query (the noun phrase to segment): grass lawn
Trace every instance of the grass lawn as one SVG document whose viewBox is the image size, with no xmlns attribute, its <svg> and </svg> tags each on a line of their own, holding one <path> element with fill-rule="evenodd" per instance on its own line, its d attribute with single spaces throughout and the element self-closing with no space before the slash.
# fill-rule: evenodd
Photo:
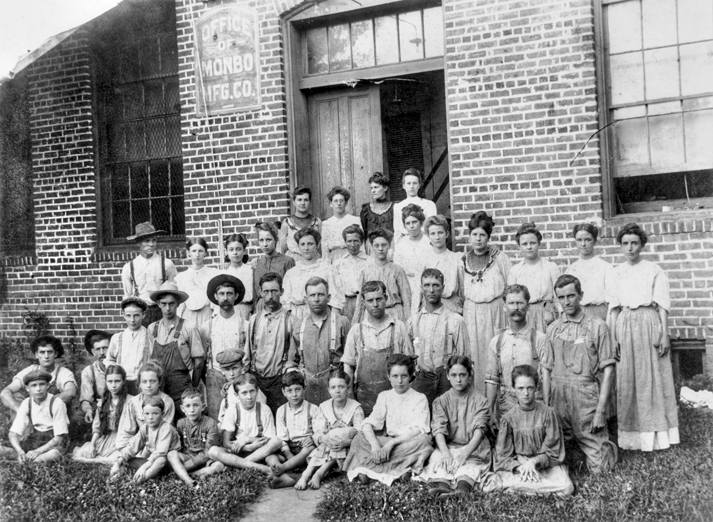
<svg viewBox="0 0 713 522">
<path fill-rule="evenodd" d="M 348 483 L 345 477 L 331 482 L 326 487 L 326 494 L 318 506 L 317 516 L 322 520 L 338 522 L 353 521 L 366 522 L 373 521 L 442 522 L 483 520 L 496 521 L 610 521 L 635 520 L 713 522 L 713 411 L 681 408 L 679 412 L 682 443 L 668 450 L 646 454 L 639 452 L 621 451 L 615 472 L 594 476 L 587 473 L 582 454 L 568 444 L 567 464 L 576 487 L 575 496 L 566 499 L 523 497 L 502 493 L 483 494 L 478 492 L 459 498 L 435 499 L 427 494 L 427 487 L 416 483 L 394 485 L 390 488 L 377 483 L 364 486 Z"/>
</svg>

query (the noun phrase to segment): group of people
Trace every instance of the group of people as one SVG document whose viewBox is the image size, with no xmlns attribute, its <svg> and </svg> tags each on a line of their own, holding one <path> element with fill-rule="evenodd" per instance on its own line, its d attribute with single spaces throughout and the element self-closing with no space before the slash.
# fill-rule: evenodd
<svg viewBox="0 0 713 522">
<path fill-rule="evenodd" d="M 542 234 L 531 222 L 520 226 L 515 236 L 523 260 L 516 264 L 490 240 L 495 223 L 485 211 L 476 212 L 468 222 L 469 247 L 463 255 L 447 249 L 450 225 L 431 202 L 418 196 L 422 178 L 416 169 L 408 169 L 402 179 L 408 197 L 397 205 L 387 200 L 389 178 L 377 172 L 370 179 L 372 201 L 364 205 L 358 218 L 345 212 L 351 194 L 339 186 L 327 194 L 334 216 L 324 222 L 310 213 L 311 190 L 299 186 L 292 195 L 294 212 L 279 225 L 258 222 L 256 229 L 261 256 L 249 261 L 247 236 L 239 232 L 225 238 L 226 265 L 216 268 L 205 266 L 209 245 L 200 237 L 186 242 L 191 266 L 179 274 L 172 262 L 156 252 L 156 237 L 162 233 L 149 223 L 139 224 L 133 237 L 141 252 L 121 272 L 125 296 L 120 306 L 127 328 L 116 334 L 93 329 L 85 337 L 85 349 L 97 359 L 83 370 L 79 388 L 71 372 L 55 362 L 64 352 L 59 339 L 44 335 L 31 344 L 39 363 L 22 371 L 0 395 L 3 404 L 17 413 L 2 455 L 37 461 L 58 458 L 66 444 L 68 409 L 78 391 L 80 404 L 71 421 L 92 423 L 92 440 L 72 452 L 75 459 L 112 465 L 112 476 L 128 465 L 142 481 L 172 469 L 186 483 L 229 467 L 258 469 L 270 477 L 272 487 L 316 488 L 333 467 L 345 471 L 349 480 L 391 482 L 410 478 L 429 482 L 435 495 L 449 495 L 473 488 L 570 495 L 574 488 L 563 465 L 565 439 L 574 438 L 584 453 L 591 473 L 610 471 L 616 465 L 618 448 L 651 451 L 679 443 L 667 321 L 670 304 L 667 278 L 661 267 L 639 257 L 648 237 L 636 223 L 624 226 L 616 237 L 627 260 L 615 268 L 594 253 L 599 231 L 595 224 L 577 224 L 572 231 L 580 256 L 562 275 L 559 266 L 539 256 Z M 608 421 L 617 418 L 617 445 L 609 439 Z"/>
</svg>

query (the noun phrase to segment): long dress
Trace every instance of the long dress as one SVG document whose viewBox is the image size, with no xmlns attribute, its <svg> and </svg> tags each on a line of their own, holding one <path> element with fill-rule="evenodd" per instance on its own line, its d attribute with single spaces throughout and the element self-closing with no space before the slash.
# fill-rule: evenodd
<svg viewBox="0 0 713 522">
<path fill-rule="evenodd" d="M 439 253 L 431 249 L 425 260 L 426 268 L 434 268 L 440 270 L 444 276 L 444 283 L 442 295 L 442 303 L 451 310 L 462 315 L 463 311 L 463 282 L 464 274 L 461 262 L 462 254 L 451 251 L 447 249 Z"/>
<path fill-rule="evenodd" d="M 612 290 L 613 265 L 603 260 L 598 256 L 594 256 L 587 260 L 579 259 L 567 267 L 565 273 L 576 277 L 579 279 L 583 293 L 583 297 L 580 304 L 583 308 L 586 315 L 591 315 L 599 318 L 606 322 L 607 318 L 608 310 L 609 295 Z"/>
<path fill-rule="evenodd" d="M 524 260 L 511 267 L 508 279 L 508 285 L 517 284 L 526 286 L 530 294 L 529 308 L 527 319 L 528 323 L 546 334 L 548 324 L 555 320 L 557 310 L 554 303 L 554 285 L 560 274 L 560 269 L 556 264 L 540 257 L 534 265 L 527 264 Z"/>
<path fill-rule="evenodd" d="M 332 264 L 337 260 L 347 255 L 348 253 L 344 239 L 342 234 L 344 229 L 352 225 L 358 225 L 361 229 L 361 218 L 350 214 L 345 214 L 340 220 L 334 216 L 322 222 L 322 239 L 321 244 L 324 257 Z M 364 249 L 362 244 L 361 250 L 363 253 Z"/>
<path fill-rule="evenodd" d="M 116 442 L 119 419 L 116 413 L 115 405 L 112 403 L 110 406 L 108 422 L 109 432 L 101 435 L 101 423 L 100 415 L 101 403 L 96 411 L 92 424 L 92 433 L 99 433 L 100 436 L 94 444 L 90 441 L 81 446 L 74 449 L 73 454 L 73 458 L 84 461 L 92 461 L 105 464 L 112 464 L 117 451 Z M 124 405 L 134 396 L 127 395 Z M 97 454 L 92 458 L 91 454 L 92 446 Z"/>
<path fill-rule="evenodd" d="M 333 398 L 320 404 L 318 413 L 313 422 L 314 434 L 313 438 L 317 448 L 308 456 L 309 465 L 314 466 L 320 466 L 335 459 L 341 469 L 348 452 L 347 448 L 333 449 L 320 442 L 320 438 L 327 434 L 339 437 L 343 440 L 353 439 L 360 430 L 365 417 L 361 405 L 353 399 L 348 399 L 344 409 L 338 417 L 333 405 Z"/>
<path fill-rule="evenodd" d="M 209 281 L 215 276 L 220 274 L 219 270 L 213 267 L 205 266 L 198 270 L 190 266 L 184 271 L 179 273 L 175 279 L 178 289 L 190 295 L 186 302 L 182 303 L 177 310 L 178 315 L 194 325 L 199 326 L 205 322 L 209 321 L 212 315 L 212 310 L 211 303 L 206 294 Z"/>
<path fill-rule="evenodd" d="M 465 477 L 481 488 L 488 489 L 493 478 L 490 468 L 492 459 L 490 442 L 485 434 L 488 429 L 489 415 L 487 399 L 471 386 L 462 392 L 451 389 L 433 401 L 431 429 L 434 438 L 439 434 L 444 435 L 449 451 L 453 457 L 459 456 L 466 448 L 479 429 L 483 434 L 481 441 L 474 451 L 468 455 L 465 461 L 453 474 L 439 466 L 445 457 L 437 447 L 430 458 L 424 472 L 414 479 L 421 481 L 438 481 L 450 483 L 451 488 L 457 487 L 457 481 Z"/>
<path fill-rule="evenodd" d="M 353 481 L 359 474 L 363 474 L 388 486 L 409 471 L 416 475 L 421 473 L 432 451 L 430 431 L 430 414 L 426 396 L 410 388 L 405 392 L 399 395 L 392 389 L 380 393 L 375 406 L 370 416 L 364 420 L 364 425 L 369 424 L 375 431 L 385 429 L 387 436 L 376 436 L 382 447 L 392 438 L 407 434 L 413 434 L 410 438 L 395 447 L 391 452 L 388 460 L 378 465 L 372 459 L 372 449 L 362 431 L 353 440 L 344 465 L 349 480 Z"/>
<path fill-rule="evenodd" d="M 404 269 L 410 286 L 412 299 L 410 311 L 407 311 L 408 315 L 412 315 L 418 311 L 421 299 L 421 275 L 426 266 L 426 261 L 427 257 L 432 250 L 430 242 L 426 236 L 424 235 L 417 241 L 410 240 L 410 237 L 405 236 L 396 245 L 394 249 L 394 257 L 393 262 Z"/>
<path fill-rule="evenodd" d="M 470 251 L 460 258 L 464 272 L 464 295 L 463 316 L 465 320 L 471 345 L 471 358 L 474 364 L 474 378 L 473 385 L 479 393 L 485 394 L 485 385 L 484 381 L 488 362 L 488 347 L 493 337 L 507 325 L 502 298 L 510 272 L 511 262 L 507 255 L 494 246 L 489 246 L 487 266 L 480 270 L 473 269 L 470 260 L 474 255 Z"/>
<path fill-rule="evenodd" d="M 668 278 L 659 265 L 642 259 L 636 264 L 623 263 L 614 269 L 612 300 L 609 304 L 610 310 L 621 307 L 615 328 L 621 358 L 617 370 L 617 388 L 618 444 L 620 448 L 647 451 L 663 449 L 680 442 L 677 409 L 670 354 L 660 357 L 657 350 L 662 336 L 662 326 L 657 307 L 670 311 L 670 300 Z"/>
<path fill-rule="evenodd" d="M 232 265 L 228 265 L 222 272 L 223 273 L 232 275 L 240 280 L 243 284 L 245 288 L 245 294 L 242 301 L 234 307 L 239 315 L 246 320 L 249 320 L 253 306 L 254 288 L 253 278 L 254 274 L 253 268 L 250 264 L 244 263 L 239 267 L 233 267 Z"/>
</svg>

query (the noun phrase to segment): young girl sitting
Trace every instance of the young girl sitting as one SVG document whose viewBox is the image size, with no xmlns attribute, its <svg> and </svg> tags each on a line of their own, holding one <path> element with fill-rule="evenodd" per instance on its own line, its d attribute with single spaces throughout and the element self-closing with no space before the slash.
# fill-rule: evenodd
<svg viewBox="0 0 713 522">
<path fill-rule="evenodd" d="M 92 429 L 92 439 L 81 447 L 74 448 L 72 459 L 82 462 L 105 464 L 112 464 L 116 458 L 116 442 L 118 426 L 124 407 L 125 403 L 133 397 L 127 391 L 125 370 L 120 365 L 113 365 L 108 367 L 105 374 L 106 389 L 93 420 Z"/>
<path fill-rule="evenodd" d="M 164 420 L 165 403 L 161 397 L 153 395 L 145 397 L 142 406 L 142 412 L 146 422 L 130 440 L 128 445 L 121 450 L 115 461 L 110 473 L 111 478 L 117 477 L 125 464 L 136 471 L 132 480 L 140 483 L 158 476 L 167 463 L 167 453 L 180 450 L 181 445 L 178 433 L 172 425 Z"/>
<path fill-rule="evenodd" d="M 467 493 L 476 485 L 487 492 L 491 488 L 494 475 L 490 473 L 491 459 L 491 446 L 485 435 L 489 424 L 489 412 L 486 397 L 474 389 L 472 381 L 474 372 L 471 360 L 467 357 L 455 355 L 450 357 L 447 363 L 448 379 L 453 387 L 434 401 L 432 414 L 431 429 L 436 441 L 437 448 L 431 456 L 424 472 L 415 480 L 428 481 L 431 485 L 430 493 L 437 495 L 450 495 L 454 489 L 456 493 Z"/>
<path fill-rule="evenodd" d="M 282 442 L 276 435 L 275 423 L 271 410 L 264 404 L 257 401 L 257 381 L 253 375 L 245 373 L 239 376 L 235 382 L 234 388 L 238 395 L 239 402 L 233 407 L 228 409 L 222 422 L 223 438 L 222 446 L 212 446 L 208 453 L 210 458 L 230 467 L 248 469 L 255 469 L 267 475 L 271 475 L 271 468 L 263 462 L 267 457 L 280 450 Z"/>
<path fill-rule="evenodd" d="M 226 257 L 229 263 L 223 271 L 238 278 L 243 284 L 245 291 L 244 297 L 240 303 L 235 305 L 236 312 L 245 320 L 249 320 L 253 305 L 254 286 L 253 277 L 253 268 L 248 262 L 248 256 L 246 252 L 249 242 L 245 236 L 240 233 L 236 233 L 229 236 L 225 239 Z"/>
<path fill-rule="evenodd" d="M 187 255 L 191 262 L 191 266 L 176 275 L 175 280 L 178 289 L 188 294 L 189 298 L 178 307 L 177 315 L 198 326 L 211 319 L 212 314 L 211 304 L 206 295 L 207 283 L 220 272 L 215 267 L 205 266 L 205 258 L 208 254 L 208 246 L 204 238 L 193 238 L 186 242 Z"/>
<path fill-rule="evenodd" d="M 299 490 L 305 490 L 309 486 L 314 489 L 319 489 L 322 480 L 334 465 L 341 470 L 352 440 L 360 430 L 364 417 L 363 409 L 358 402 L 347 397 L 351 378 L 342 369 L 335 369 L 330 372 L 329 381 L 329 391 L 331 398 L 320 405 L 318 414 L 314 420 L 314 441 L 317 446 L 308 459 L 308 465 L 298 482 L 293 486 Z"/>
<path fill-rule="evenodd" d="M 175 411 L 174 401 L 166 394 L 159 390 L 163 379 L 163 370 L 157 362 L 151 360 L 143 364 L 138 372 L 140 393 L 126 401 L 125 406 L 121 415 L 117 432 L 116 443 L 117 450 L 123 449 L 146 422 L 143 412 L 143 405 L 147 397 L 158 396 L 164 401 L 163 411 L 163 419 L 169 424 L 173 422 Z"/>
<path fill-rule="evenodd" d="M 412 475 L 420 473 L 432 451 L 429 422 L 430 416 L 428 401 L 425 395 L 414 390 L 409 386 L 415 377 L 416 366 L 413 358 L 403 354 L 389 356 L 388 365 L 388 374 L 392 389 L 380 393 L 375 406 L 370 416 L 364 420 L 361 431 L 353 440 L 348 454 L 343 466 L 350 481 L 356 480 L 365 485 L 371 480 L 376 480 L 390 486 L 395 480 L 408 481 Z M 385 436 L 376 436 L 375 430 L 385 430 Z"/>
</svg>

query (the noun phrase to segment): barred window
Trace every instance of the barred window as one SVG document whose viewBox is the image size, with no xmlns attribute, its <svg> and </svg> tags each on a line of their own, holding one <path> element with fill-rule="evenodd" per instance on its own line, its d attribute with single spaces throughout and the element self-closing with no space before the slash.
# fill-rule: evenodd
<svg viewBox="0 0 713 522">
<path fill-rule="evenodd" d="M 126 242 L 126 237 L 133 234 L 136 224 L 150 220 L 157 229 L 167 230 L 167 240 L 182 239 L 185 232 L 183 174 L 180 129 L 180 111 L 176 23 L 173 1 L 161 1 L 142 4 L 141 10 L 134 4 L 114 17 L 107 17 L 110 23 L 101 30 L 95 54 L 97 95 L 97 108 L 103 244 L 115 244 Z"/>
<path fill-rule="evenodd" d="M 692 0 L 601 0 L 601 43 L 606 92 L 599 98 L 607 101 L 602 110 L 607 127 L 608 165 L 611 176 L 612 206 L 616 213 L 659 211 L 665 207 L 688 209 L 713 206 L 713 147 L 710 142 L 713 131 L 713 2 Z"/>
</svg>

